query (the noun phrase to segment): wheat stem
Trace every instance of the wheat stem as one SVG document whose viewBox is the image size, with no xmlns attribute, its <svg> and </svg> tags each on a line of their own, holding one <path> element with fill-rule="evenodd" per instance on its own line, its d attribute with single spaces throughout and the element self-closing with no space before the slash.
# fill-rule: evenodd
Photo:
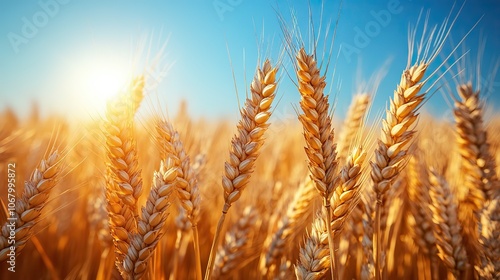
<svg viewBox="0 0 500 280">
<path fill-rule="evenodd" d="M 192 228 L 193 238 L 193 242 L 195 255 L 196 277 L 198 278 L 195 278 L 199 280 L 203 279 L 202 277 L 201 258 L 200 252 L 199 239 L 198 228 L 197 226 L 193 226 Z"/>
<path fill-rule="evenodd" d="M 216 254 L 211 252 L 216 252 L 218 245 L 222 229 L 227 212 L 227 210 L 225 211 L 223 210 L 222 214 L 218 222 L 211 248 L 209 259 L 207 266 L 205 275 L 204 280 L 209 280 L 211 279 L 211 275 L 215 261 Z"/>
</svg>

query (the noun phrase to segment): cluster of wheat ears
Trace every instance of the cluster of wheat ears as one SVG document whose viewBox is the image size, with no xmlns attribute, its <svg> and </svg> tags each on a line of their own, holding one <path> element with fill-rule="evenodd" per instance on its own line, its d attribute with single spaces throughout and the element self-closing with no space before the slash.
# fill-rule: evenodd
<svg viewBox="0 0 500 280">
<path fill-rule="evenodd" d="M 289 121 L 280 131 L 272 131 L 272 114 L 283 63 L 266 60 L 258 66 L 234 133 L 232 121 L 212 122 L 190 119 L 184 106 L 172 120 L 159 113 L 138 123 L 135 116 L 144 96 L 145 79 L 139 76 L 109 102 L 103 118 L 75 127 L 58 118 L 39 119 L 35 110 L 30 118 L 22 123 L 7 109 L 0 119 L 0 179 L 7 182 L 7 163 L 16 162 L 17 194 L 15 210 L 7 212 L 2 182 L 2 231 L 0 237 L 0 278 L 35 279 L 228 279 L 500 279 L 500 186 L 497 163 L 500 159 L 500 123 L 496 117 L 485 120 L 485 105 L 479 86 L 465 80 L 447 92 L 453 100 L 454 124 L 419 115 L 419 110 L 430 97 L 429 80 L 439 72 L 430 70 L 448 35 L 450 24 L 440 28 L 428 29 L 421 40 L 410 36 L 410 58 L 385 112 L 369 125 L 368 113 L 374 96 L 372 91 L 356 93 L 342 125 L 335 120 L 327 87 L 326 70 L 315 53 L 293 42 L 293 34 L 285 32 L 286 50 L 292 62 L 291 76 L 301 97 L 297 108 L 298 122 Z M 16 274 L 6 270 L 9 231 L 5 218 L 16 216 Z M 339 138 L 333 131 L 338 124 Z"/>
</svg>

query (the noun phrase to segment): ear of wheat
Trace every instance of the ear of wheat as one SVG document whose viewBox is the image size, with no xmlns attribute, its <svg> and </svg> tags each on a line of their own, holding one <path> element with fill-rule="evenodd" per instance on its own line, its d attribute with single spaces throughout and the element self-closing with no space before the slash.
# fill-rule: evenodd
<svg viewBox="0 0 500 280">
<path fill-rule="evenodd" d="M 125 279 L 140 279 L 146 271 L 148 261 L 154 253 L 157 244 L 164 233 L 164 224 L 167 217 L 166 211 L 170 204 L 170 196 L 177 186 L 178 182 L 176 180 L 178 172 L 178 168 L 173 160 L 168 159 L 164 162 L 162 162 L 158 171 L 154 173 L 153 182 L 153 186 L 148 197 L 145 207 L 142 210 L 142 215 L 139 219 L 137 227 L 138 232 L 129 234 L 130 242 L 127 253 L 124 258 L 121 269 L 122 275 Z"/>
<path fill-rule="evenodd" d="M 301 184 L 289 205 L 285 215 L 278 221 L 278 227 L 274 233 L 268 235 L 268 239 L 265 254 L 262 256 L 260 265 L 262 273 L 265 275 L 277 268 L 281 259 L 284 255 L 287 247 L 290 245 L 289 243 L 301 225 L 301 221 L 303 217 L 310 209 L 310 204 L 314 198 L 316 193 L 311 180 L 307 180 Z"/>
<path fill-rule="evenodd" d="M 480 97 L 480 91 L 474 91 L 471 83 L 459 85 L 457 88 L 460 98 L 455 101 L 455 107 L 454 112 L 457 131 L 457 140 L 459 147 L 459 151 L 462 157 L 462 163 L 466 177 L 464 181 L 469 191 L 469 195 L 466 196 L 468 202 L 474 205 L 476 212 L 480 210 L 485 201 L 492 199 L 499 193 L 500 189 L 499 181 L 496 174 L 496 165 L 495 160 L 489 150 L 489 145 L 486 131 L 483 124 L 483 112 Z"/>
<path fill-rule="evenodd" d="M 328 224 L 324 219 L 322 213 L 318 212 L 312 226 L 311 232 L 308 235 L 303 246 L 300 249 L 299 261 L 295 267 L 295 272 L 297 279 L 303 280 L 310 279 L 308 280 L 323 279 L 325 275 L 330 267 L 330 260 L 328 236 L 327 230 Z"/>
<path fill-rule="evenodd" d="M 371 101 L 371 97 L 368 93 L 363 93 L 354 95 L 350 105 L 345 119 L 343 123 L 342 130 L 340 131 L 338 143 L 338 158 L 344 159 L 348 157 L 349 152 L 353 146 L 356 137 L 361 129 Z"/>
<path fill-rule="evenodd" d="M 499 196 L 489 201 L 482 209 L 480 221 L 480 242 L 484 253 L 482 256 L 481 263 L 475 267 L 482 279 L 500 279 L 500 196 Z"/>
<path fill-rule="evenodd" d="M 33 228 L 40 220 L 43 209 L 49 201 L 50 194 L 60 177 L 61 163 L 60 155 L 58 151 L 53 151 L 46 159 L 42 159 L 38 166 L 32 173 L 30 180 L 26 181 L 22 197 L 17 200 L 14 214 L 15 222 L 15 244 L 13 245 L 8 241 L 11 233 L 8 227 L 8 222 L 4 223 L 1 229 L 0 242 L 0 261 L 5 261 L 12 245 L 15 249 L 17 254 L 24 248 L 26 244 L 33 235 Z"/>
<path fill-rule="evenodd" d="M 107 151 L 108 163 L 106 179 L 107 183 L 106 191 L 107 207 L 111 232 L 115 246 L 117 268 L 120 268 L 124 257 L 127 253 L 130 243 L 129 235 L 137 232 L 138 209 L 137 201 L 142 192 L 142 184 L 141 171 L 138 163 L 136 141 L 133 135 L 134 122 L 133 118 L 139 104 L 134 103 L 140 101 L 140 97 L 145 83 L 141 77 L 132 82 L 127 90 L 121 93 L 108 103 L 104 128 Z"/>
<path fill-rule="evenodd" d="M 344 226 L 344 224 L 352 210 L 355 208 L 360 198 L 360 182 L 364 161 L 366 157 L 366 152 L 360 147 L 353 149 L 341 171 L 340 180 L 341 184 L 335 190 L 332 200 L 333 201 L 331 226 L 333 233 L 340 233 Z"/>
<path fill-rule="evenodd" d="M 232 275 L 232 273 L 240 267 L 248 262 L 248 259 L 251 255 L 251 239 L 254 232 L 254 225 L 258 218 L 257 211 L 254 207 L 248 206 L 250 207 L 246 207 L 234 226 L 227 233 L 225 237 L 225 241 L 223 245 L 219 247 L 212 275 L 213 279 L 225 279 Z"/>
<path fill-rule="evenodd" d="M 475 91 L 470 83 L 467 84 L 462 84 L 457 87 L 459 98 L 455 100 L 454 114 L 456 123 L 458 150 L 462 159 L 460 163 L 463 170 L 463 180 L 465 187 L 466 194 L 459 206 L 459 218 L 463 225 L 464 240 L 468 256 L 472 267 L 478 265 L 480 246 L 478 242 L 479 238 L 477 229 L 480 212 L 484 204 L 500 193 L 500 182 L 497 177 L 495 160 L 489 150 L 490 149 L 486 131 L 483 124 L 483 114 L 482 103 L 479 90 Z"/>
<path fill-rule="evenodd" d="M 186 226 L 192 228 L 194 240 L 195 259 L 197 264 L 196 267 L 197 279 L 201 280 L 202 276 L 201 271 L 200 254 L 197 223 L 199 218 L 201 197 L 195 172 L 191 164 L 190 159 L 185 150 L 178 133 L 169 122 L 163 121 L 158 121 L 156 127 L 161 153 L 170 155 L 180 168 L 177 180 L 177 194 L 180 204 L 183 209 L 180 213 L 180 215 L 186 215 Z"/>
<path fill-rule="evenodd" d="M 326 86 L 325 77 L 320 75 L 320 70 L 317 66 L 317 62 L 313 55 L 308 55 L 302 47 L 296 55 L 296 63 L 298 82 L 298 89 L 301 96 L 300 106 L 304 114 L 299 115 L 299 119 L 302 123 L 306 145 L 305 151 L 308 158 L 308 165 L 312 180 L 316 188 L 323 200 L 323 205 L 326 221 L 331 221 L 330 205 L 330 200 L 338 183 L 339 179 L 337 172 L 337 159 L 336 146 L 334 142 L 334 135 L 329 114 L 329 106 L 328 97 L 324 95 L 324 89 Z M 333 280 L 337 279 L 335 251 L 332 232 L 330 227 L 327 227 L 328 237 L 330 248 L 331 271 Z"/>
<path fill-rule="evenodd" d="M 247 185 L 254 168 L 255 162 L 259 154 L 260 149 L 264 142 L 264 134 L 269 125 L 268 121 L 271 115 L 271 106 L 274 99 L 277 85 L 276 79 L 277 67 L 272 65 L 267 59 L 262 66 L 262 68 L 258 68 L 250 87 L 251 95 L 246 101 L 244 106 L 241 110 L 241 119 L 238 125 L 238 134 L 232 138 L 229 159 L 224 166 L 224 174 L 222 178 L 222 185 L 224 192 L 224 204 L 212 245 L 208 264 L 206 269 L 205 280 L 210 279 L 215 259 L 216 248 L 222 227 L 226 214 L 233 203 L 239 199 L 243 190 Z"/>
<path fill-rule="evenodd" d="M 430 195 L 432 203 L 431 207 L 433 218 L 436 240 L 436 244 L 439 251 L 438 255 L 456 279 L 461 279 L 466 268 L 467 258 L 465 248 L 462 242 L 461 227 L 458 218 L 458 213 L 457 204 L 446 180 L 434 170 L 430 170 L 430 185 L 431 183 Z"/>
<path fill-rule="evenodd" d="M 422 158 L 417 155 L 419 151 L 412 155 L 412 157 L 409 162 L 408 170 L 408 188 L 407 192 L 408 196 L 408 204 L 411 215 L 407 221 L 410 230 L 409 232 L 417 246 L 419 251 L 426 255 L 430 260 L 430 268 L 433 279 L 438 278 L 436 239 L 433 228 L 432 217 L 432 213 L 429 207 L 431 203 L 429 192 L 430 184 L 428 178 L 429 176 L 427 170 L 424 165 Z"/>
</svg>

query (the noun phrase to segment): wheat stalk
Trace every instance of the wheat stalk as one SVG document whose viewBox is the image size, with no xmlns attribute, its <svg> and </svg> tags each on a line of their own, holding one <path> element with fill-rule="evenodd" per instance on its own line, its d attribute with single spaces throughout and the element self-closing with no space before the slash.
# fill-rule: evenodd
<svg viewBox="0 0 500 280">
<path fill-rule="evenodd" d="M 122 92 L 109 102 L 106 111 L 106 120 L 104 129 L 107 151 L 108 163 L 106 179 L 107 185 L 106 189 L 107 207 L 111 232 L 115 246 L 117 268 L 122 266 L 120 264 L 127 253 L 130 242 L 129 235 L 137 232 L 138 209 L 137 202 L 142 192 L 142 184 L 141 171 L 138 164 L 136 141 L 133 135 L 134 123 L 133 117 L 139 105 L 135 102 L 141 101 L 138 97 L 142 91 L 144 86 L 144 80 L 142 77 L 133 81 L 127 90 Z"/>
<path fill-rule="evenodd" d="M 458 85 L 457 89 L 460 99 L 455 98 L 454 113 L 456 125 L 458 149 L 462 159 L 460 163 L 463 170 L 464 182 L 466 194 L 459 207 L 459 218 L 463 224 L 464 240 L 471 265 L 474 266 L 479 263 L 479 245 L 477 241 L 479 238 L 477 230 L 480 211 L 485 203 L 497 195 L 500 189 L 500 182 L 496 174 L 496 165 L 494 157 L 490 152 L 486 129 L 483 124 L 483 108 L 479 90 L 474 90 L 471 83 Z"/>
<path fill-rule="evenodd" d="M 169 200 L 171 194 L 177 186 L 178 182 L 176 179 L 179 171 L 179 169 L 176 165 L 175 161 L 170 159 L 161 162 L 159 170 L 153 174 L 153 186 L 148 197 L 145 207 L 142 210 L 142 215 L 139 219 L 137 227 L 138 232 L 129 234 L 130 238 L 130 245 L 121 267 L 122 275 L 125 279 L 140 279 L 146 271 L 149 259 L 154 253 L 157 244 L 164 232 L 164 224 L 168 215 L 166 211 L 170 204 Z"/>
<path fill-rule="evenodd" d="M 323 92 L 326 86 L 325 77 L 320 75 L 320 70 L 313 55 L 308 55 L 302 47 L 296 55 L 297 76 L 299 84 L 298 89 L 301 96 L 300 106 L 304 114 L 299 115 L 299 119 L 302 123 L 306 145 L 305 149 L 308 160 L 308 165 L 312 180 L 316 188 L 323 200 L 323 205 L 326 221 L 331 221 L 330 204 L 330 200 L 338 183 L 337 169 L 336 146 L 333 141 L 334 135 L 331 125 L 331 118 L 329 114 L 329 107 L 328 96 L 325 96 Z M 330 248 L 331 272 L 333 280 L 337 279 L 335 252 L 332 229 L 328 227 L 328 232 Z"/>
<path fill-rule="evenodd" d="M 197 223 L 199 219 L 201 197 L 195 172 L 190 162 L 190 159 L 185 150 L 178 133 L 169 122 L 163 121 L 158 121 L 156 125 L 159 140 L 161 147 L 161 154 L 169 154 L 180 168 L 177 180 L 177 193 L 181 206 L 185 210 L 179 213 L 186 215 L 186 221 L 189 223 L 184 226 L 192 227 L 195 255 L 197 279 L 202 279 L 201 265 Z"/>
<path fill-rule="evenodd" d="M 60 174 L 60 160 L 58 151 L 53 151 L 46 159 L 42 159 L 37 167 L 31 175 L 30 180 L 26 181 L 22 196 L 16 200 L 16 204 L 15 211 L 10 212 L 11 214 L 9 218 L 15 220 L 10 220 L 4 223 L 1 229 L 0 242 L 0 261 L 5 261 L 8 257 L 7 255 L 13 246 L 17 255 L 23 249 L 27 242 L 33 235 L 33 227 L 40 221 L 42 211 L 49 201 L 51 191 L 58 181 Z M 11 234 L 9 227 L 13 222 L 15 225 L 15 243 L 9 242 Z"/>
<path fill-rule="evenodd" d="M 373 182 L 373 189 L 376 195 L 377 204 L 375 210 L 375 240 L 374 244 L 376 273 L 376 279 L 380 279 L 380 257 L 382 251 L 380 237 L 381 237 L 380 222 L 382 204 L 386 193 L 401 171 L 407 154 L 407 146 L 412 139 L 414 132 L 412 125 L 416 120 L 418 116 L 417 111 L 419 107 L 424 99 L 424 94 L 418 95 L 423 85 L 422 79 L 429 64 L 425 62 L 422 62 L 409 68 L 403 72 L 400 82 L 390 102 L 390 108 L 386 112 L 386 118 L 384 119 L 381 133 L 375 153 L 375 159 L 371 164 L 372 170 L 371 175 Z"/>
<path fill-rule="evenodd" d="M 224 174 L 222 178 L 222 185 L 224 192 L 224 199 L 225 201 L 212 244 L 208 264 L 206 269 L 205 280 L 209 280 L 215 260 L 216 248 L 225 217 L 232 204 L 239 199 L 243 190 L 246 186 L 254 169 L 255 162 L 259 154 L 259 151 L 264 142 L 263 136 L 269 125 L 268 121 L 271 115 L 270 109 L 275 96 L 275 92 L 277 84 L 276 79 L 277 67 L 271 65 L 270 61 L 266 60 L 262 66 L 262 68 L 258 68 L 250 87 L 251 97 L 246 99 L 245 105 L 241 110 L 241 119 L 238 124 L 238 134 L 232 138 L 229 159 L 225 164 L 224 169 Z"/>
<path fill-rule="evenodd" d="M 443 262 L 456 279 L 460 279 L 465 271 L 467 262 L 467 257 L 465 249 L 462 243 L 461 228 L 458 218 L 457 204 L 454 200 L 454 195 L 452 194 L 449 186 L 445 179 L 431 168 L 429 178 L 431 186 L 430 190 L 431 204 L 436 240 L 436 244 L 439 252 L 438 256 Z"/>
</svg>

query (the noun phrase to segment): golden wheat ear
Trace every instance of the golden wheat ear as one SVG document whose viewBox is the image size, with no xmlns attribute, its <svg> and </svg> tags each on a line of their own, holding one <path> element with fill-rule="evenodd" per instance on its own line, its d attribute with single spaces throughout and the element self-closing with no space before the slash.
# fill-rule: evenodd
<svg viewBox="0 0 500 280">
<path fill-rule="evenodd" d="M 144 274 L 147 270 L 148 262 L 153 254 L 160 239 L 164 233 L 164 227 L 165 221 L 168 215 L 167 210 L 170 205 L 170 197 L 177 187 L 177 178 L 179 169 L 174 160 L 169 159 L 162 161 L 159 170 L 153 174 L 153 186 L 148 197 L 145 207 L 143 207 L 141 216 L 138 221 L 137 232 L 129 234 L 130 241 L 130 245 L 126 254 L 120 268 L 122 275 L 125 279 L 141 279 Z"/>
<path fill-rule="evenodd" d="M 431 203 L 431 208 L 434 225 L 434 229 L 436 238 L 436 244 L 439 252 L 438 255 L 455 279 L 462 279 L 466 269 L 467 261 L 467 257 L 461 234 L 461 226 L 458 220 L 458 207 L 454 196 L 446 180 L 435 170 L 431 169 L 429 175 L 429 179 L 431 186 L 430 191 Z"/>
<path fill-rule="evenodd" d="M 141 172 L 138 161 L 136 140 L 134 136 L 134 116 L 139 106 L 138 102 L 142 100 L 142 92 L 144 85 L 144 80 L 140 78 L 133 81 L 126 90 L 122 92 L 109 102 L 106 111 L 106 120 L 104 126 L 104 133 L 106 142 L 107 154 L 106 197 L 110 228 L 115 247 L 117 266 L 120 267 L 130 245 L 130 235 L 137 232 L 137 222 L 139 217 L 138 206 L 138 200 L 142 192 L 142 183 Z"/>
<path fill-rule="evenodd" d="M 42 159 L 37 167 L 33 172 L 30 179 L 26 181 L 22 196 L 17 200 L 15 210 L 12 212 L 15 219 L 15 245 L 9 244 L 9 237 L 11 233 L 9 227 L 10 222 L 6 222 L 1 228 L 0 243 L 0 260 L 3 261 L 7 259 L 11 246 L 15 247 L 16 255 L 21 251 L 29 240 L 33 235 L 33 227 L 40 221 L 41 215 L 43 209 L 49 201 L 50 194 L 60 177 L 62 165 L 59 151 L 54 151 L 44 159 Z"/>
<path fill-rule="evenodd" d="M 483 253 L 480 264 L 475 267 L 481 279 L 498 279 L 500 276 L 500 196 L 498 196 L 490 200 L 482 209 L 480 221 L 480 241 Z"/>
<path fill-rule="evenodd" d="M 480 98 L 480 90 L 474 90 L 471 83 L 458 85 L 457 88 L 459 98 L 455 100 L 454 112 L 457 134 L 457 141 L 460 154 L 463 160 L 461 161 L 465 174 L 464 183 L 470 192 L 467 198 L 468 202 L 474 205 L 474 211 L 478 212 L 485 203 L 498 195 L 500 191 L 500 185 L 496 172 L 496 164 L 494 156 L 490 153 L 490 147 L 485 126 L 483 123 L 483 102 Z"/>
<path fill-rule="evenodd" d="M 436 239 L 432 222 L 432 213 L 429 208 L 431 201 L 429 194 L 430 184 L 428 179 L 429 175 L 422 156 L 424 153 L 421 149 L 416 149 L 411 158 L 407 167 L 408 181 L 407 196 L 408 194 L 408 204 L 411 215 L 408 217 L 407 224 L 410 229 L 409 233 L 418 247 L 418 251 L 430 259 L 430 267 L 428 267 L 433 278 L 437 278 L 439 273 L 438 269 Z"/>
<path fill-rule="evenodd" d="M 315 187 L 323 200 L 323 207 L 325 215 L 325 221 L 331 221 L 331 198 L 339 182 L 339 177 L 337 173 L 338 164 L 337 159 L 336 145 L 334 142 L 334 133 L 332 127 L 332 122 L 329 112 L 329 107 L 328 96 L 323 93 L 326 86 L 325 77 L 320 75 L 320 70 L 317 66 L 317 62 L 313 55 L 308 55 L 302 47 L 296 55 L 295 61 L 296 65 L 296 72 L 298 80 L 298 90 L 301 96 L 300 106 L 304 114 L 298 116 L 303 126 L 304 136 L 306 144 L 305 150 L 308 160 L 308 167 Z M 336 279 L 337 272 L 335 268 L 335 251 L 332 232 L 330 227 L 327 228 L 329 243 L 332 278 Z"/>
<path fill-rule="evenodd" d="M 197 278 L 201 280 L 202 275 L 201 268 L 201 261 L 197 226 L 200 212 L 201 197 L 198 185 L 198 180 L 195 171 L 180 139 L 179 133 L 174 129 L 171 123 L 159 119 L 156 124 L 157 138 L 161 154 L 168 154 L 176 163 L 180 167 L 177 179 L 177 194 L 182 210 L 179 215 L 185 215 L 187 224 L 184 226 L 191 228 L 193 233 Z"/>
<path fill-rule="evenodd" d="M 247 206 L 231 229 L 226 234 L 224 244 L 219 247 L 212 275 L 213 279 L 226 279 L 232 276 L 234 276 L 236 271 L 243 266 L 248 263 L 248 260 L 251 255 L 250 245 L 251 247 L 252 236 L 255 230 L 255 223 L 259 217 L 258 216 L 258 212 L 253 206 Z"/>
<path fill-rule="evenodd" d="M 302 223 L 303 217 L 308 213 L 311 208 L 311 203 L 316 196 L 316 191 L 311 180 L 309 178 L 300 184 L 300 185 L 287 209 L 286 213 L 277 223 L 278 227 L 272 234 L 268 235 L 265 244 L 266 251 L 262 253 L 260 267 L 262 275 L 274 274 L 275 270 L 280 268 L 280 260 L 284 257 L 286 252 L 290 247 L 289 241 L 290 241 L 295 237 L 298 230 L 304 226 Z"/>
<path fill-rule="evenodd" d="M 307 236 L 304 244 L 300 249 L 299 259 L 297 264 L 295 267 L 295 274 L 298 279 L 323 279 L 327 273 L 330 267 L 330 260 L 328 234 L 328 224 L 325 220 L 321 212 L 318 212 L 314 221 L 310 232 Z"/>
<path fill-rule="evenodd" d="M 341 159 L 346 159 L 348 155 L 350 150 L 353 146 L 357 135 L 363 127 L 364 120 L 370 106 L 372 99 L 371 95 L 364 93 L 353 95 L 353 97 L 350 105 L 345 119 L 343 123 L 342 129 L 339 135 L 338 146 L 338 157 Z"/>
<path fill-rule="evenodd" d="M 381 243 L 381 214 L 386 194 L 396 180 L 408 161 L 408 146 L 413 142 L 415 134 L 415 124 L 419 115 L 418 111 L 429 97 L 428 93 L 436 82 L 424 89 L 425 85 L 448 60 L 458 47 L 457 45 L 438 67 L 431 74 L 427 73 L 435 58 L 439 55 L 460 11 L 450 24 L 449 17 L 445 19 L 442 26 L 429 28 L 426 21 L 421 35 L 421 39 L 417 41 L 417 31 L 416 27 L 409 35 L 409 47 L 408 64 L 402 74 L 393 96 L 390 100 L 389 107 L 386 111 L 386 116 L 382 123 L 382 127 L 380 136 L 371 166 L 372 187 L 377 201 L 375 212 L 374 248 L 376 272 L 376 280 L 380 279 L 382 271 L 381 264 L 381 259 L 384 249 Z"/>
<path fill-rule="evenodd" d="M 241 110 L 241 119 L 238 124 L 238 133 L 232 138 L 229 157 L 224 166 L 224 174 L 222 178 L 222 185 L 224 192 L 224 204 L 212 245 L 205 275 L 205 280 L 210 279 L 213 268 L 219 238 L 226 215 L 232 204 L 238 200 L 248 183 L 261 148 L 264 143 L 264 134 L 269 126 L 269 119 L 272 113 L 271 107 L 276 95 L 275 91 L 277 86 L 276 75 L 278 70 L 277 66 L 273 66 L 269 60 L 266 60 L 261 67 L 258 68 L 250 87 L 251 95 L 246 101 L 244 106 Z"/>
</svg>

